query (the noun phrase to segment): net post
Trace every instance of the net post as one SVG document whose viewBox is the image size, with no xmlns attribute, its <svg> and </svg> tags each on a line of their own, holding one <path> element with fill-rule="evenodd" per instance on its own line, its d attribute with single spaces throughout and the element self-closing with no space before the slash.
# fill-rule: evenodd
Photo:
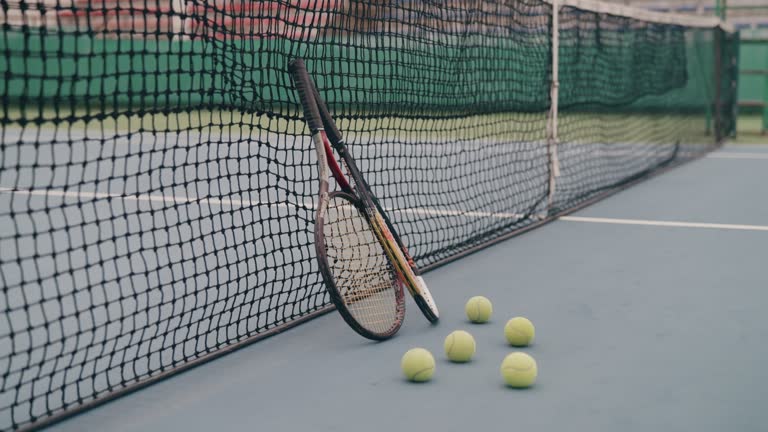
<svg viewBox="0 0 768 432">
<path fill-rule="evenodd" d="M 739 115 L 738 92 L 739 71 L 740 49 L 739 33 L 737 31 L 733 36 L 736 40 L 730 44 L 735 43 L 735 48 L 731 54 L 731 62 L 729 66 L 729 75 L 731 79 L 730 83 L 731 87 L 729 100 L 735 100 L 736 102 L 732 103 L 730 115 L 732 119 L 729 134 L 730 137 L 734 139 L 737 137 L 737 128 Z"/>
<path fill-rule="evenodd" d="M 715 142 L 719 144 L 723 138 L 722 123 L 722 41 L 724 30 L 722 28 L 716 27 L 714 30 L 714 63 L 715 98 L 714 103 L 714 134 Z"/>
<path fill-rule="evenodd" d="M 711 133 L 712 129 L 712 106 L 711 102 L 706 104 L 705 113 L 705 133 L 708 137 Z"/>
<path fill-rule="evenodd" d="M 548 116 L 547 139 L 548 153 L 550 168 L 548 201 L 547 210 L 549 211 L 553 204 L 556 185 L 556 178 L 560 176 L 560 169 L 557 151 L 558 143 L 558 115 L 559 109 L 558 105 L 559 95 L 559 24 L 560 0 L 551 0 L 552 14 L 551 26 L 552 24 L 551 59 L 552 63 L 550 97 L 550 115 Z"/>
</svg>

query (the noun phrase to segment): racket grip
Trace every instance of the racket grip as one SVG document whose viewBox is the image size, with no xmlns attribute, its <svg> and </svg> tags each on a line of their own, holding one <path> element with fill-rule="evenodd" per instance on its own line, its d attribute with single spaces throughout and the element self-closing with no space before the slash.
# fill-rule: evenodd
<svg viewBox="0 0 768 432">
<path fill-rule="evenodd" d="M 316 133 L 318 130 L 322 129 L 322 123 L 313 90 L 314 87 L 312 83 L 303 60 L 299 58 L 294 58 L 289 61 L 288 68 L 290 74 L 298 91 L 301 104 L 302 104 L 305 121 L 309 127 L 312 134 Z"/>
<path fill-rule="evenodd" d="M 319 111 L 323 126 L 330 141 L 335 146 L 343 140 L 341 133 L 334 122 L 327 105 L 320 95 L 318 90 L 313 84 L 312 88 L 314 97 Z"/>
<path fill-rule="evenodd" d="M 422 276 L 418 275 L 417 274 L 416 278 L 421 287 L 425 289 L 428 289 L 427 285 L 425 281 Z"/>
</svg>

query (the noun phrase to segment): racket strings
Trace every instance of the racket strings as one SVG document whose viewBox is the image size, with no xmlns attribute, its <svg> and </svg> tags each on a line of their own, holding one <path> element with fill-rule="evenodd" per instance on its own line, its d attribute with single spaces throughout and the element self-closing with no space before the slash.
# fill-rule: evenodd
<svg viewBox="0 0 768 432">
<path fill-rule="evenodd" d="M 323 229 L 326 243 L 326 253 L 330 270 L 333 275 L 336 287 L 342 297 L 347 310 L 360 325 L 371 331 L 383 333 L 398 325 L 404 306 L 397 275 L 384 250 L 364 217 L 353 204 L 343 198 L 336 198 L 329 201 Z"/>
</svg>

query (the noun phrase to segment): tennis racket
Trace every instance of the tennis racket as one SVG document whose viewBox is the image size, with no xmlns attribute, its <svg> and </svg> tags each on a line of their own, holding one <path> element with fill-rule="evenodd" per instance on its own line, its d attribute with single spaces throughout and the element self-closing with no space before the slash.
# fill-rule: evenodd
<svg viewBox="0 0 768 432">
<path fill-rule="evenodd" d="M 382 219 L 400 251 L 412 274 L 412 279 L 416 283 L 406 285 L 417 305 L 428 320 L 433 323 L 439 321 L 439 312 L 432 296 L 417 266 L 380 203 L 378 199 L 371 191 L 370 187 L 358 170 L 355 162 L 347 148 L 342 136 L 331 116 L 326 104 L 319 94 L 317 89 L 310 80 L 325 132 L 331 143 L 341 157 L 351 176 L 355 181 L 363 186 L 361 192 L 365 193 L 375 207 L 375 210 Z"/>
<path fill-rule="evenodd" d="M 405 308 L 402 284 L 406 286 L 429 321 L 436 322 L 439 316 L 435 303 L 414 262 L 380 204 L 363 178 L 328 110 L 318 93 L 301 59 L 294 59 L 289 64 L 289 70 L 299 94 L 306 122 L 310 130 L 317 151 L 320 174 L 320 187 L 315 229 L 315 241 L 319 266 L 331 298 L 342 316 L 351 327 L 363 336 L 377 340 L 389 338 L 397 332 L 402 324 Z M 332 174 L 341 191 L 329 193 L 329 178 Z M 331 143 L 338 152 L 349 179 L 344 174 L 333 154 Z"/>
</svg>

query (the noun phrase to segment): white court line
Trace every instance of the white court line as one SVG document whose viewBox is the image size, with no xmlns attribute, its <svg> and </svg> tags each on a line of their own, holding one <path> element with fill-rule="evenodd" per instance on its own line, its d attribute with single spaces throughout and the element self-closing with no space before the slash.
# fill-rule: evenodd
<svg viewBox="0 0 768 432">
<path fill-rule="evenodd" d="M 21 195 L 40 196 L 48 196 L 81 199 L 104 199 L 109 198 L 127 201 L 158 202 L 174 204 L 196 203 L 238 207 L 257 206 L 280 207 L 297 207 L 302 208 L 307 206 L 303 204 L 286 202 L 264 202 L 251 200 L 204 198 L 142 194 L 130 195 L 104 193 L 85 191 L 67 191 L 55 189 L 17 189 L 0 187 L 0 193 L 12 193 Z M 314 203 L 309 206 L 314 207 Z"/>
<path fill-rule="evenodd" d="M 768 160 L 768 153 L 751 153 L 743 152 L 745 153 L 733 152 L 718 152 L 714 153 L 711 153 L 706 156 L 707 158 L 722 159 L 747 159 Z"/>
<path fill-rule="evenodd" d="M 398 208 L 385 208 L 386 211 L 391 212 L 395 212 L 426 215 L 451 216 L 462 216 L 485 217 L 499 219 L 523 219 L 525 215 L 514 213 L 503 213 L 483 212 L 471 211 L 451 210 L 431 208 L 408 208 L 404 209 Z"/>
<path fill-rule="evenodd" d="M 261 206 L 283 208 L 299 208 L 313 211 L 316 207 L 315 203 L 269 202 L 250 200 L 186 197 L 143 194 L 131 195 L 115 194 L 84 191 L 67 191 L 56 189 L 17 189 L 0 187 L 0 193 L 9 193 L 33 196 L 48 196 L 78 199 L 105 199 L 110 198 L 118 200 L 140 202 L 158 202 L 170 204 L 181 204 L 196 203 L 222 206 L 243 207 Z M 499 219 L 523 219 L 524 215 L 520 214 L 454 210 L 423 207 L 425 208 L 385 208 L 385 211 L 411 214 L 441 216 L 454 216 L 483 217 Z"/>
<path fill-rule="evenodd" d="M 146 194 L 130 195 L 103 193 L 82 191 L 68 191 L 53 189 L 17 189 L 0 187 L 0 193 L 11 193 L 23 195 L 42 196 L 51 196 L 82 199 L 102 199 L 109 198 L 132 201 L 160 202 L 173 204 L 200 203 L 225 206 L 225 205 L 241 207 L 254 206 L 285 207 L 295 207 L 307 209 L 313 209 L 317 206 L 313 203 L 267 202 L 251 200 L 226 199 L 155 195 Z M 502 219 L 522 219 L 524 215 L 513 213 L 502 213 L 467 211 L 430 208 L 386 208 L 387 211 L 425 215 L 452 216 L 463 216 L 486 217 Z"/>
<path fill-rule="evenodd" d="M 196 203 L 235 207 L 262 206 L 282 208 L 301 208 L 307 210 L 314 210 L 317 206 L 313 203 L 269 202 L 250 200 L 208 198 L 195 198 L 176 196 L 169 196 L 142 194 L 136 195 L 126 195 L 91 192 L 77 192 L 52 189 L 29 190 L 5 188 L 0 187 L 0 193 L 10 193 L 39 196 L 52 196 L 83 199 L 102 199 L 109 198 L 130 201 L 158 202 L 176 204 Z M 626 219 L 563 216 L 559 220 L 573 222 L 613 224 L 712 229 L 731 230 L 762 231 L 768 232 L 768 226 L 756 225 L 723 224 Z M 436 216 L 456 216 L 519 220 L 525 218 L 523 214 L 452 210 L 435 208 L 385 208 L 386 211 L 412 214 Z"/>
<path fill-rule="evenodd" d="M 716 229 L 725 230 L 768 231 L 768 226 L 764 225 L 751 225 L 729 224 L 705 223 L 685 222 L 663 221 L 628 219 L 600 218 L 591 217 L 563 216 L 558 220 L 572 222 L 595 223 L 630 225 L 656 226 L 671 227 L 694 228 Z"/>
</svg>

